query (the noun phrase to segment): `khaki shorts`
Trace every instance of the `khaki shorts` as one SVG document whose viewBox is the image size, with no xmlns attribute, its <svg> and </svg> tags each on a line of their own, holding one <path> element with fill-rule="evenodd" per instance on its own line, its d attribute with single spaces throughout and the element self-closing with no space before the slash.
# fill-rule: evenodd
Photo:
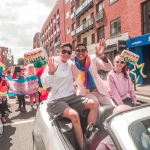
<svg viewBox="0 0 150 150">
<path fill-rule="evenodd" d="M 78 96 L 74 94 L 73 95 L 59 99 L 51 101 L 48 102 L 47 106 L 47 110 L 50 115 L 52 115 L 53 118 L 55 118 L 59 116 L 63 113 L 66 108 L 70 107 L 76 111 L 77 111 L 79 115 L 84 117 L 84 113 L 83 112 L 85 105 L 89 99 L 79 95 Z"/>
</svg>

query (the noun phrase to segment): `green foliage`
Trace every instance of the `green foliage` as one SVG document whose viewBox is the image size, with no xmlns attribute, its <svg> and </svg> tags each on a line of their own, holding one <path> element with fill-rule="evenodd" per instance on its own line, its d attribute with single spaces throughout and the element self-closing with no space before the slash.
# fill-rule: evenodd
<svg viewBox="0 0 150 150">
<path fill-rule="evenodd" d="M 24 58 L 18 58 L 18 62 L 17 60 L 18 64 L 19 65 L 24 65 Z"/>
</svg>

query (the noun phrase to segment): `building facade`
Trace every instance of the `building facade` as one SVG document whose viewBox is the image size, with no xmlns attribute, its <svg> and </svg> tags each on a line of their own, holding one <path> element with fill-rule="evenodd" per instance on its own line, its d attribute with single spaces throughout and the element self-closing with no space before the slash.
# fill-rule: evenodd
<svg viewBox="0 0 150 150">
<path fill-rule="evenodd" d="M 39 32 L 37 32 L 34 37 L 33 40 L 33 49 L 38 48 L 42 46 L 41 41 L 41 33 Z"/>
<path fill-rule="evenodd" d="M 87 46 L 89 54 L 93 54 L 95 51 L 95 47 L 98 43 L 100 38 L 105 38 L 106 42 L 107 50 L 106 48 L 105 53 L 110 60 L 113 61 L 114 57 L 117 53 L 121 53 L 123 50 L 128 48 L 135 53 L 140 54 L 140 58 L 138 63 L 145 63 L 143 71 L 144 76 L 138 71 L 134 71 L 135 66 L 131 66 L 131 73 L 136 79 L 137 83 L 143 84 L 148 82 L 150 77 L 149 69 L 146 65 L 149 59 L 148 52 L 142 55 L 144 44 L 140 50 L 135 51 L 136 44 L 134 47 L 130 47 L 127 41 L 129 39 L 131 43 L 132 38 L 143 35 L 149 33 L 150 29 L 149 24 L 150 4 L 149 0 L 87 0 L 58 0 L 52 11 L 50 13 L 41 30 L 42 36 L 42 45 L 46 50 L 49 55 L 59 55 L 58 50 L 61 43 L 68 42 L 72 43 L 74 50 L 77 42 L 84 42 Z M 146 60 L 148 60 L 144 62 L 145 56 L 143 60 L 143 55 L 146 55 Z"/>
</svg>

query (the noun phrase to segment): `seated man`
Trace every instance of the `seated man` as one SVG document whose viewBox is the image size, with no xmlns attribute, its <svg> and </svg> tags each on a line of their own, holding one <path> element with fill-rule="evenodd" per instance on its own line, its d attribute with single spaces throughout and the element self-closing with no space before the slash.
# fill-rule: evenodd
<svg viewBox="0 0 150 150">
<path fill-rule="evenodd" d="M 69 43 L 65 43 L 61 45 L 60 52 L 60 56 L 54 57 L 50 57 L 47 62 L 47 66 L 44 71 L 41 77 L 41 81 L 44 88 L 46 89 L 50 87 L 51 87 L 51 91 L 49 92 L 48 99 L 47 111 L 52 114 L 53 117 L 55 118 L 59 116 L 70 119 L 73 125 L 74 133 L 75 133 L 75 137 L 79 145 L 80 149 L 81 150 L 83 150 L 83 135 L 81 127 L 79 115 L 83 116 L 83 112 L 84 108 L 89 110 L 88 118 L 87 123 L 88 121 L 88 125 L 91 121 L 94 125 L 96 123 L 98 107 L 99 107 L 99 103 L 96 101 L 86 98 L 82 96 L 76 96 L 74 88 L 72 72 L 71 70 L 72 62 L 70 59 L 72 52 L 72 45 Z"/>
<path fill-rule="evenodd" d="M 104 54 L 105 45 L 105 40 L 103 39 L 99 41 L 99 46 L 96 47 L 96 55 L 88 55 L 88 51 L 87 48 L 84 43 L 78 43 L 76 47 L 75 54 L 75 60 L 74 64 L 72 68 L 73 76 L 77 85 L 77 95 L 81 95 L 91 99 L 98 100 L 101 106 L 102 105 L 112 105 L 113 103 L 109 95 L 108 91 L 104 82 L 100 77 L 100 76 L 98 73 L 98 69 L 103 69 L 101 70 L 109 71 L 113 69 L 113 67 L 110 61 Z"/>
<path fill-rule="evenodd" d="M 109 135 L 106 137 L 101 141 L 96 149 L 97 150 L 117 150 L 117 149 L 112 140 L 110 136 Z M 117 106 L 115 109 L 114 107 L 113 114 L 114 114 L 127 110 L 131 108 L 130 106 L 126 105 L 121 105 Z"/>
</svg>

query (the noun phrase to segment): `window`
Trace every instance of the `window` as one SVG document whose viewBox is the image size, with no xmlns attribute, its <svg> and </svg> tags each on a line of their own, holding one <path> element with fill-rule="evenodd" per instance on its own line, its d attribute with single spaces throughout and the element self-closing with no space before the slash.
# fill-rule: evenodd
<svg viewBox="0 0 150 150">
<path fill-rule="evenodd" d="M 66 4 L 68 1 L 70 0 L 66 0 Z"/>
<path fill-rule="evenodd" d="M 102 10 L 103 10 L 104 4 L 103 2 L 102 2 L 98 4 L 97 7 L 97 12 L 98 12 Z"/>
<path fill-rule="evenodd" d="M 149 137 L 150 133 L 150 119 L 146 119 L 148 120 L 144 120 L 139 122 L 134 123 L 129 129 L 129 130 L 131 137 L 131 138 L 135 145 L 138 150 L 141 150 L 146 148 L 147 150 L 150 149 L 150 141 Z"/>
<path fill-rule="evenodd" d="M 94 44 L 95 42 L 95 34 L 92 34 L 91 37 L 91 44 Z"/>
<path fill-rule="evenodd" d="M 69 17 L 69 10 L 66 14 L 66 19 L 70 18 Z"/>
<path fill-rule="evenodd" d="M 83 42 L 87 47 L 87 37 L 86 37 L 84 39 L 83 37 Z"/>
<path fill-rule="evenodd" d="M 70 32 L 70 28 L 68 26 L 67 30 L 67 34 L 71 33 Z"/>
<path fill-rule="evenodd" d="M 98 28 L 98 41 L 103 38 L 105 38 L 104 27 L 103 25 L 102 27 Z"/>
<path fill-rule="evenodd" d="M 75 12 L 75 8 L 74 5 L 71 9 L 71 13 L 74 13 Z"/>
<path fill-rule="evenodd" d="M 72 43 L 73 50 L 75 50 L 76 45 L 76 41 L 75 39 Z"/>
<path fill-rule="evenodd" d="M 72 31 L 76 29 L 76 24 L 74 22 L 72 25 Z"/>
<path fill-rule="evenodd" d="M 111 31 L 110 35 L 111 33 L 111 37 L 113 37 L 117 35 L 121 34 L 121 23 L 120 18 L 118 18 L 116 19 L 112 21 L 111 20 L 110 27 L 110 33 Z"/>
<path fill-rule="evenodd" d="M 116 1 L 118 0 L 109 0 L 110 5 L 111 4 L 115 2 Z"/>
<path fill-rule="evenodd" d="M 146 34 L 150 32 L 150 1 L 149 1 L 145 3 L 144 3 L 142 7 L 143 15 L 143 33 Z"/>
</svg>

